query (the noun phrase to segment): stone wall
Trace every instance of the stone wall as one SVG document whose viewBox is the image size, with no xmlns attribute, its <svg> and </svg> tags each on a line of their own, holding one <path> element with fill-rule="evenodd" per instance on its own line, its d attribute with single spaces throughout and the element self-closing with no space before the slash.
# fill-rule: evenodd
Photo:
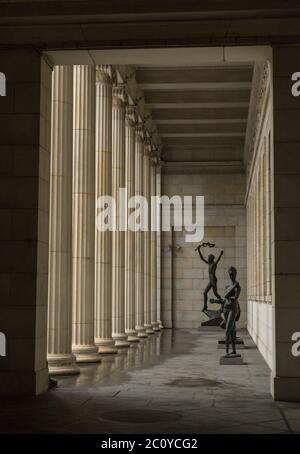
<svg viewBox="0 0 300 454">
<path fill-rule="evenodd" d="M 162 193 L 170 197 L 176 194 L 181 196 L 194 195 L 204 195 L 205 205 L 205 220 L 204 241 L 209 241 L 216 244 L 216 248 L 212 249 L 204 248 L 204 255 L 213 252 L 216 257 L 223 248 L 224 254 L 219 263 L 217 271 L 219 293 L 223 296 L 225 287 L 228 283 L 227 269 L 232 265 L 238 269 L 238 279 L 242 288 L 240 300 L 242 312 L 238 327 L 245 327 L 246 321 L 246 236 L 244 200 L 245 188 L 245 175 L 239 175 L 199 174 L 197 175 L 162 175 Z M 185 243 L 184 232 L 163 232 L 162 237 L 162 320 L 165 327 L 186 328 L 197 328 L 202 320 L 208 319 L 201 311 L 203 304 L 203 293 L 208 281 L 207 265 L 200 260 L 198 253 L 194 251 L 197 243 Z M 211 291 L 208 298 L 215 297 Z M 208 305 L 212 309 L 216 309 L 216 306 Z M 173 250 L 169 248 L 173 243 Z"/>
<path fill-rule="evenodd" d="M 299 70 L 300 46 L 291 48 L 281 47 L 273 48 L 273 85 L 274 107 L 274 137 L 273 170 L 274 198 L 273 209 L 274 235 L 272 244 L 274 257 L 273 268 L 273 290 L 274 294 L 273 313 L 274 337 L 273 335 L 274 363 L 272 374 L 272 394 L 276 400 L 283 400 L 300 401 L 300 358 L 292 355 L 292 333 L 300 331 L 300 307 L 299 303 L 300 283 L 300 264 L 299 260 L 300 242 L 300 209 L 299 199 L 300 177 L 300 161 L 299 157 L 300 141 L 300 130 L 299 126 L 300 110 L 299 97 L 294 97 L 291 92 L 291 77 L 294 72 Z"/>
</svg>

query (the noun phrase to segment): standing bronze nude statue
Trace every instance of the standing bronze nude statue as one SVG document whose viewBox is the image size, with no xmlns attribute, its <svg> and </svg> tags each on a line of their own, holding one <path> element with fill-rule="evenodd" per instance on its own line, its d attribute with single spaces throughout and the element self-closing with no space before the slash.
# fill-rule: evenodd
<svg viewBox="0 0 300 454">
<path fill-rule="evenodd" d="M 196 248 L 199 254 L 201 260 L 208 264 L 209 282 L 206 287 L 203 294 L 204 298 L 204 305 L 202 310 L 204 313 L 207 309 L 208 292 L 212 289 L 214 294 L 217 299 L 222 299 L 218 292 L 217 287 L 217 279 L 216 274 L 217 266 L 224 252 L 223 249 L 221 252 L 217 260 L 215 262 L 215 257 L 213 254 L 209 254 L 207 260 L 203 256 L 201 251 L 201 247 L 210 246 L 208 247 L 213 247 L 214 245 L 207 243 L 203 243 Z"/>
<path fill-rule="evenodd" d="M 211 300 L 212 303 L 217 303 L 222 305 L 222 309 L 224 316 L 224 320 L 220 326 L 225 328 L 226 340 L 226 357 L 239 356 L 236 352 L 236 323 L 240 317 L 240 308 L 238 300 L 241 290 L 240 284 L 236 281 L 237 271 L 235 267 L 231 266 L 228 271 L 231 282 L 226 288 L 224 299 Z M 229 351 L 230 344 L 231 342 L 233 351 L 230 354 Z"/>
</svg>

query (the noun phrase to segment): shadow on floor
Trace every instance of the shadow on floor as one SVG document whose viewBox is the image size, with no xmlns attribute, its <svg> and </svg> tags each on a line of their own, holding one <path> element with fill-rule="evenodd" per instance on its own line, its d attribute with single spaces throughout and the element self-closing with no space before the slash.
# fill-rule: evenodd
<svg viewBox="0 0 300 454">
<path fill-rule="evenodd" d="M 279 404 L 274 402 L 269 393 L 269 381 L 270 371 L 247 333 L 242 333 L 246 346 L 251 347 L 241 351 L 246 363 L 242 366 L 219 366 L 219 358 L 223 351 L 217 349 L 217 341 L 221 334 L 217 331 L 177 330 L 163 330 L 140 343 L 113 356 L 103 358 L 102 363 L 82 366 L 80 375 L 58 379 L 58 388 L 40 396 L 28 398 L 9 398 L 1 399 L 0 419 L 0 433 L 70 433 L 141 434 L 162 433 L 285 433 L 300 432 L 300 404 Z"/>
</svg>

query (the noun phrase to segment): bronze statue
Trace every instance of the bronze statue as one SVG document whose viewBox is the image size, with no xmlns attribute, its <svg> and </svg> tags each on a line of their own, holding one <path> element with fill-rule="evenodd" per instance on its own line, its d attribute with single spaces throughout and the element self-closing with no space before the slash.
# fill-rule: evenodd
<svg viewBox="0 0 300 454">
<path fill-rule="evenodd" d="M 241 290 L 240 284 L 236 281 L 237 271 L 235 267 L 231 266 L 228 271 L 229 276 L 231 280 L 231 284 L 227 286 L 225 292 L 224 299 L 210 300 L 213 303 L 217 303 L 222 305 L 222 309 L 224 316 L 224 320 L 220 326 L 225 328 L 226 340 L 226 357 L 239 356 L 236 352 L 236 323 L 240 317 L 240 308 L 238 300 Z M 230 342 L 231 342 L 233 351 L 229 353 Z"/>
<path fill-rule="evenodd" d="M 206 287 L 203 294 L 204 298 L 204 305 L 202 310 L 204 313 L 207 309 L 208 292 L 212 289 L 214 294 L 218 300 L 222 297 L 218 294 L 217 285 L 217 281 L 216 272 L 217 266 L 224 252 L 223 249 L 221 252 L 217 260 L 215 262 L 215 257 L 213 254 L 209 254 L 207 260 L 203 256 L 201 252 L 201 247 L 213 247 L 216 245 L 209 243 L 204 243 L 198 246 L 195 250 L 197 250 L 199 254 L 201 260 L 208 264 L 209 282 Z"/>
</svg>

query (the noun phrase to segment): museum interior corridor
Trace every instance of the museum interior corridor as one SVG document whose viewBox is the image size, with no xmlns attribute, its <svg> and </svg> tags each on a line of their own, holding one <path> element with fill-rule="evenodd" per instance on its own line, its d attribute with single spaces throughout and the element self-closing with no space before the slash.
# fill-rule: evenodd
<svg viewBox="0 0 300 454">
<path fill-rule="evenodd" d="M 243 351 L 244 366 L 220 366 L 218 360 L 221 352 L 217 348 L 217 340 L 220 336 L 220 331 L 172 330 L 165 330 L 132 347 L 125 353 L 109 356 L 100 364 L 80 365 L 81 374 L 71 377 L 61 377 L 58 381 L 58 388 L 36 397 L 1 398 L 0 433 L 37 433 L 41 434 L 66 433 L 131 434 L 172 433 L 208 434 L 219 433 L 250 433 L 254 434 L 267 433 L 300 433 L 300 404 L 292 403 L 274 402 L 269 393 L 269 379 L 270 371 L 251 339 L 244 331 L 240 333 L 244 338 L 246 347 Z"/>
</svg>

